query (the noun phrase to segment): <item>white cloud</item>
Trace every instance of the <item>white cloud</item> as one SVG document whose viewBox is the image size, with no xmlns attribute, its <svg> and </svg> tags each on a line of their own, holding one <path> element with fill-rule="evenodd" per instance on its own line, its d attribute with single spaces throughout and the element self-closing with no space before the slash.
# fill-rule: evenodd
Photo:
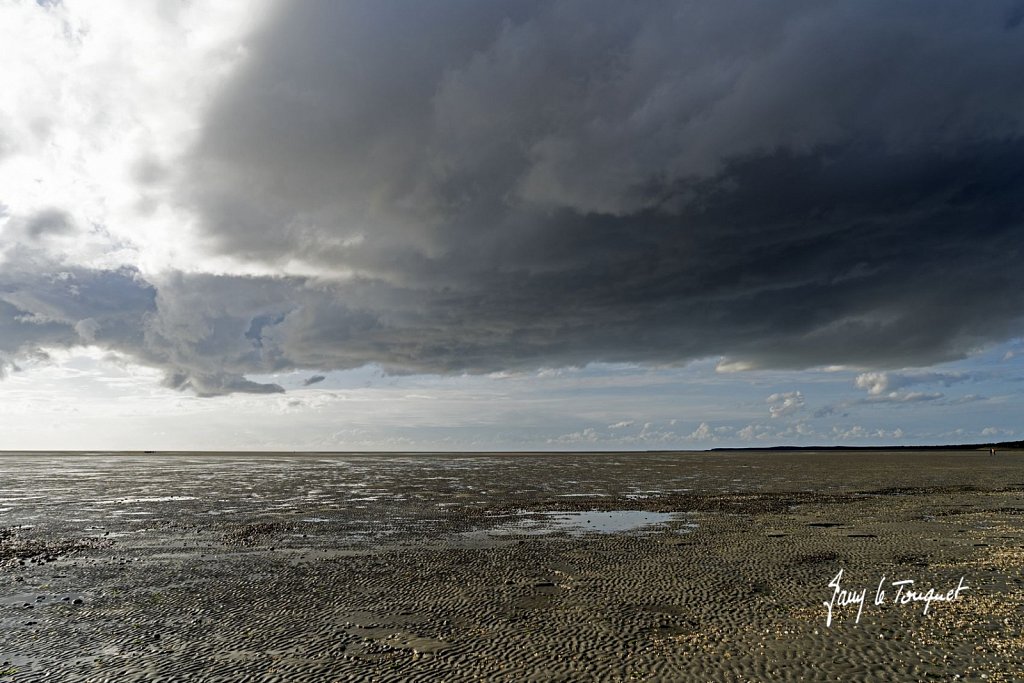
<svg viewBox="0 0 1024 683">
<path fill-rule="evenodd" d="M 548 443 L 560 445 L 589 444 L 593 444 L 602 440 L 601 435 L 593 428 L 584 428 L 583 430 L 572 432 L 548 439 Z"/>
<path fill-rule="evenodd" d="M 792 423 L 779 425 L 767 425 L 760 423 L 751 423 L 735 431 L 736 437 L 745 442 L 765 442 L 776 444 L 783 442 L 802 442 L 818 435 L 812 426 L 803 420 L 800 420 Z"/>
<path fill-rule="evenodd" d="M 884 372 L 869 372 L 858 375 L 855 379 L 855 384 L 858 388 L 867 389 L 869 394 L 874 395 L 880 394 L 888 389 L 890 380 L 889 374 Z"/>
<path fill-rule="evenodd" d="M 832 428 L 831 435 L 834 439 L 841 440 L 865 440 L 869 439 L 878 440 L 898 440 L 902 439 L 906 436 L 904 430 L 899 427 L 889 430 L 882 428 L 868 428 L 861 425 L 854 425 L 850 427 L 842 427 L 837 425 Z"/>
<path fill-rule="evenodd" d="M 737 436 L 744 441 L 763 440 L 773 437 L 773 430 L 763 425 L 757 424 L 750 424 L 737 431 Z"/>
<path fill-rule="evenodd" d="M 772 418 L 777 418 L 793 414 L 803 409 L 805 405 L 805 401 L 802 392 L 797 391 L 782 393 L 774 393 L 767 397 L 766 401 L 769 405 L 770 414 Z"/>
<path fill-rule="evenodd" d="M 945 394 L 934 392 L 902 392 L 895 391 L 882 395 L 872 395 L 860 402 L 863 403 L 911 403 L 937 400 L 943 398 Z"/>
<path fill-rule="evenodd" d="M 0 221 L 7 242 L 17 223 L 48 209 L 67 212 L 72 230 L 69 238 L 50 246 L 50 255 L 82 265 L 110 268 L 129 263 L 154 272 L 168 267 L 197 268 L 200 251 L 190 240 L 191 215 L 165 201 L 163 188 L 169 186 L 176 159 L 193 139 L 213 92 L 245 57 L 242 40 L 267 8 L 268 2 L 223 3 L 210 0 L 182 3 L 142 0 L 124 3 L 69 0 L 61 3 L 7 2 L 0 4 L 0 42 L 4 47 L 4 65 L 0 76 L 0 128 L 0 181 L 9 218 Z"/>
<path fill-rule="evenodd" d="M 970 373 L 958 372 L 899 373 L 895 372 L 865 372 L 858 375 L 854 381 L 856 387 L 867 390 L 869 395 L 876 396 L 888 394 L 892 395 L 896 390 L 917 384 L 939 384 L 947 387 L 957 383 L 976 379 L 976 375 Z"/>
<path fill-rule="evenodd" d="M 719 373 L 733 373 L 749 371 L 755 369 L 756 366 L 751 362 L 745 361 L 738 361 L 723 359 L 715 365 L 715 371 Z"/>
<path fill-rule="evenodd" d="M 702 422 L 689 436 L 690 439 L 701 441 L 714 440 L 716 436 L 714 431 L 707 422 Z"/>
</svg>

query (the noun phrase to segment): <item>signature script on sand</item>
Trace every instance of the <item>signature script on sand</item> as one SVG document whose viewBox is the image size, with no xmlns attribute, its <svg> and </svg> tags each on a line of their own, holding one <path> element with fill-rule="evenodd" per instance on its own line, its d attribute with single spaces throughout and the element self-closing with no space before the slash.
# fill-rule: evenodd
<svg viewBox="0 0 1024 683">
<path fill-rule="evenodd" d="M 877 585 L 873 600 L 873 605 L 883 605 L 887 598 L 887 590 L 896 589 L 891 600 L 892 604 L 903 605 L 916 602 L 924 603 L 923 613 L 926 615 L 934 602 L 951 602 L 959 598 L 961 592 L 971 589 L 964 582 L 962 575 L 956 587 L 944 592 L 929 588 L 926 592 L 914 587 L 915 581 L 911 579 L 894 580 L 886 583 L 887 577 L 883 575 Z M 857 604 L 857 613 L 855 623 L 859 623 L 867 597 L 868 588 L 848 589 L 843 587 L 842 582 L 844 570 L 840 570 L 828 584 L 832 591 L 830 600 L 822 604 L 827 608 L 826 626 L 830 627 L 833 619 L 835 608 Z"/>
</svg>

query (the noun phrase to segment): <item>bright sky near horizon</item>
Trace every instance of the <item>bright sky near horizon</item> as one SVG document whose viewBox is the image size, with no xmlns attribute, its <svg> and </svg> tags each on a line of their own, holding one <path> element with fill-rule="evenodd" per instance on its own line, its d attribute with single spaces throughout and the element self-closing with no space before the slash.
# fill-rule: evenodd
<svg viewBox="0 0 1024 683">
<path fill-rule="evenodd" d="M 290 2 L 0 0 L 0 449 L 335 450 L 697 449 L 721 446 L 926 444 L 1024 439 L 1024 87 L 1024 5 L 1017 2 L 652 2 L 491 0 Z"/>
</svg>

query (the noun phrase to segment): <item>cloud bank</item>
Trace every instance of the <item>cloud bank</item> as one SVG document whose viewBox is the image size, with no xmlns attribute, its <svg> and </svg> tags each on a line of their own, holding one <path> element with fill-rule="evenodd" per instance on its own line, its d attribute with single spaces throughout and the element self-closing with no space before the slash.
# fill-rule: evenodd
<svg viewBox="0 0 1024 683">
<path fill-rule="evenodd" d="M 244 46 L 244 55 L 202 112 L 197 135 L 174 163 L 136 177 L 190 217 L 207 255 L 258 268 L 265 276 L 81 265 L 68 241 L 95 228 L 75 223 L 73 207 L 57 205 L 27 215 L 0 214 L 6 248 L 0 286 L 0 353 L 10 360 L 40 347 L 96 343 L 165 370 L 168 384 L 205 394 L 280 391 L 245 375 L 295 369 L 317 371 L 377 364 L 391 372 L 486 372 L 604 362 L 675 363 L 721 355 L 729 367 L 790 369 L 838 363 L 879 369 L 923 366 L 960 357 L 1024 332 L 1024 270 L 1018 268 L 1024 236 L 1024 90 L 1017 88 L 1024 51 L 1021 3 L 500 2 L 447 1 L 426 3 L 309 1 L 274 5 Z M 864 381 L 873 396 L 896 388 L 890 383 Z M 780 415 L 797 405 L 780 397 Z"/>
</svg>

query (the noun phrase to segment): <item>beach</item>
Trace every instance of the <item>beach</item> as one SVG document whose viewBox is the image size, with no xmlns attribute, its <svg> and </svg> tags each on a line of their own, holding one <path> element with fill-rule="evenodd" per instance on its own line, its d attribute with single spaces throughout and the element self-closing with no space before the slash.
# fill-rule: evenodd
<svg viewBox="0 0 1024 683">
<path fill-rule="evenodd" d="M 0 456 L 0 681 L 407 681 L 832 681 L 1023 680 L 1024 669 L 1024 452 L 880 451 L 432 454 L 8 453 Z"/>
</svg>

